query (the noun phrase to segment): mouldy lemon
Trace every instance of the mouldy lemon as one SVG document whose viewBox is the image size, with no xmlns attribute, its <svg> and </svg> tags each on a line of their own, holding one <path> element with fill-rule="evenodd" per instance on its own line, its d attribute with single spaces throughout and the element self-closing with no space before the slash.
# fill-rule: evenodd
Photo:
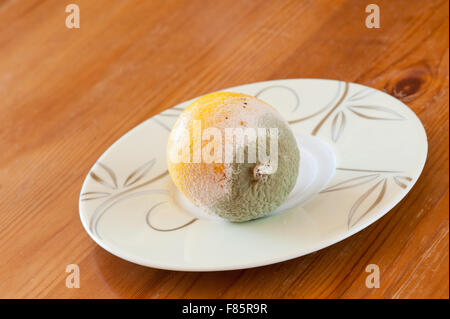
<svg viewBox="0 0 450 319">
<path fill-rule="evenodd" d="M 168 170 L 173 181 L 180 191 L 196 205 L 210 214 L 214 214 L 230 221 L 241 222 L 261 217 L 270 213 L 286 199 L 296 183 L 300 157 L 296 141 L 289 126 L 279 113 L 270 105 L 252 96 L 228 92 L 220 92 L 206 95 L 196 100 L 183 111 L 174 126 L 169 137 L 167 152 Z M 267 132 L 264 140 L 260 135 L 245 134 L 244 142 L 229 132 L 249 132 L 253 129 L 255 133 Z M 265 147 L 266 160 L 260 159 L 261 145 Z M 256 145 L 256 161 L 251 159 L 254 149 Z"/>
</svg>

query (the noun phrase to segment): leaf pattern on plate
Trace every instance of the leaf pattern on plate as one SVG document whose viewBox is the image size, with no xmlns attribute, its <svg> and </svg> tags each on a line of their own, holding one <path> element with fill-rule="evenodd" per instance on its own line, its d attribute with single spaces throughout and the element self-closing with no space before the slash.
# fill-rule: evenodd
<svg viewBox="0 0 450 319">
<path fill-rule="evenodd" d="M 349 211 L 347 223 L 349 228 L 353 227 L 355 225 L 368 214 L 381 202 L 385 195 L 388 183 L 391 177 L 395 184 L 404 189 L 407 188 L 407 183 L 413 180 L 410 176 L 396 175 L 403 172 L 395 170 L 393 170 L 359 169 L 361 168 L 346 168 L 338 167 L 336 171 L 350 172 L 364 175 L 349 178 L 343 181 L 328 187 L 321 191 L 319 194 L 341 191 L 352 188 L 371 183 L 373 182 L 371 187 L 356 199 Z M 369 208 L 363 211 L 361 207 L 367 206 L 372 194 L 379 192 L 376 198 L 369 207 Z"/>
<path fill-rule="evenodd" d="M 360 196 L 351 208 L 348 217 L 348 221 L 347 223 L 349 229 L 356 224 L 374 208 L 380 203 L 384 196 L 386 191 L 387 185 L 387 179 L 385 178 L 378 182 L 364 193 Z M 370 194 L 378 192 L 378 194 L 376 198 L 370 205 L 366 210 L 360 210 L 360 208 L 366 201 L 370 200 Z M 378 186 L 382 185 L 381 188 Z"/>
<path fill-rule="evenodd" d="M 394 176 L 393 178 L 396 184 L 402 188 L 407 188 L 407 185 L 405 183 L 412 181 L 412 178 L 411 178 L 407 176 Z"/>
<path fill-rule="evenodd" d="M 111 180 L 110 183 L 103 178 L 102 178 L 92 170 L 89 175 L 93 180 L 102 185 L 114 191 L 119 191 L 123 189 L 126 189 L 140 181 L 149 173 L 156 162 L 156 157 L 140 166 L 129 174 L 123 183 L 121 188 L 118 187 L 117 178 L 115 172 L 105 164 L 98 162 L 97 165 L 102 168 L 106 171 Z M 81 194 L 82 196 L 82 200 L 89 200 L 107 197 L 113 193 L 96 191 L 97 192 L 89 192 Z M 143 183 L 134 187 L 134 188 L 144 186 L 155 181 L 168 174 L 168 170 L 150 180 Z M 87 199 L 84 195 L 89 195 Z"/>
<path fill-rule="evenodd" d="M 115 174 L 113 170 L 107 166 L 99 162 L 98 165 L 104 169 L 110 177 L 114 185 L 115 190 L 118 186 L 117 179 Z"/>
<path fill-rule="evenodd" d="M 364 88 L 354 94 L 348 98 L 348 101 L 356 101 L 361 100 L 377 92 L 375 89 L 370 88 L 366 87 L 368 88 Z"/>
<path fill-rule="evenodd" d="M 132 172 L 126 179 L 123 184 L 124 188 L 132 185 L 141 180 L 150 170 L 154 165 L 156 163 L 156 159 L 152 159 L 152 160 L 144 164 Z"/>
<path fill-rule="evenodd" d="M 100 163 L 97 163 L 107 174 L 110 177 L 111 181 L 109 182 L 102 178 L 92 171 L 90 172 L 90 176 L 97 182 L 113 190 L 117 189 L 117 179 L 115 173 L 107 166 L 99 162 Z"/>
<path fill-rule="evenodd" d="M 348 179 L 344 181 L 329 187 L 321 191 L 320 193 L 323 193 L 337 191 L 354 187 L 362 185 L 370 182 L 374 180 L 380 176 L 380 174 L 368 174 L 370 175 L 366 175 Z"/>
<path fill-rule="evenodd" d="M 349 82 L 339 82 L 336 98 L 335 96 L 332 101 L 309 116 L 292 120 L 288 120 L 288 123 L 292 125 L 311 119 L 328 110 L 328 111 L 315 126 L 310 134 L 317 135 L 327 121 L 332 118 L 331 127 L 331 139 L 334 143 L 338 142 L 344 130 L 348 126 L 346 112 L 350 112 L 363 119 L 370 120 L 378 120 L 399 121 L 407 119 L 392 108 L 386 106 L 370 105 L 348 105 L 348 102 L 353 102 L 362 100 L 373 94 L 378 93 L 377 90 L 367 87 L 363 88 L 349 96 L 350 86 Z M 341 94 L 341 83 L 344 83 L 344 89 Z"/>
<path fill-rule="evenodd" d="M 343 85 L 342 86 L 343 82 L 338 82 L 338 87 L 335 96 L 324 106 L 317 111 L 311 114 L 297 119 L 291 120 L 288 121 L 288 124 L 294 124 L 305 121 L 314 117 L 322 113 L 331 107 L 335 106 L 338 99 L 341 94 L 342 89 Z"/>
<path fill-rule="evenodd" d="M 106 197 L 107 197 L 112 194 L 111 193 L 105 192 L 88 192 L 81 194 L 82 199 L 80 199 L 84 201 L 89 200 L 98 199 Z"/>
<path fill-rule="evenodd" d="M 402 120 L 406 119 L 403 116 L 387 107 L 381 106 L 376 106 L 355 105 L 351 106 L 348 106 L 348 109 L 356 115 L 362 118 L 372 120 Z"/>
<path fill-rule="evenodd" d="M 335 143 L 336 142 L 338 141 L 345 127 L 346 122 L 346 118 L 345 114 L 341 111 L 339 111 L 334 117 L 332 123 L 332 139 Z"/>
<path fill-rule="evenodd" d="M 345 86 L 343 94 L 341 96 L 334 106 L 331 109 L 314 128 L 311 134 L 315 136 L 316 135 L 317 135 L 320 130 L 329 117 L 331 116 L 333 112 L 337 110 L 342 104 L 345 100 L 349 91 L 349 83 L 345 81 Z"/>
<path fill-rule="evenodd" d="M 138 184 L 149 173 L 156 163 L 155 158 L 134 169 L 125 179 L 121 187 L 117 187 L 117 180 L 115 172 L 103 163 L 97 162 L 98 166 L 105 170 L 111 181 L 107 181 L 92 170 L 89 174 L 94 181 L 108 188 L 113 190 L 113 192 L 97 191 L 91 191 L 85 192 L 80 195 L 80 201 L 87 201 L 101 199 L 105 199 L 95 209 L 89 221 L 89 227 L 93 234 L 100 238 L 97 228 L 99 221 L 108 211 L 114 205 L 128 198 L 136 196 L 160 194 L 169 195 L 169 191 L 161 189 L 140 190 L 143 187 L 149 185 L 168 175 L 167 169 L 162 173 L 148 180 L 142 182 Z M 169 229 L 160 229 L 149 224 L 152 229 L 159 231 L 172 231 L 180 229 L 191 224 L 198 219 L 194 219 L 185 224 Z M 154 205 L 148 214 L 156 207 Z M 158 206 L 165 202 L 157 203 Z"/>
</svg>

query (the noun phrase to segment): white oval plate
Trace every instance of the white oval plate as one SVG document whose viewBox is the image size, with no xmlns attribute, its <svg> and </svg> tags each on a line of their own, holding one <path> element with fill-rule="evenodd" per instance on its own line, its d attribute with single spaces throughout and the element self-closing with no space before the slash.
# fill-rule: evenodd
<svg viewBox="0 0 450 319">
<path fill-rule="evenodd" d="M 266 265 L 302 256 L 333 244 L 350 236 L 371 224 L 388 212 L 406 195 L 418 179 L 425 163 L 427 152 L 427 140 L 425 130 L 416 115 L 400 101 L 380 91 L 357 84 L 331 80 L 305 79 L 291 79 L 254 83 L 226 89 L 255 96 L 279 109 L 296 133 L 314 135 L 330 145 L 336 155 L 337 171 L 330 183 L 318 194 L 302 205 L 272 216 L 240 224 L 196 219 L 178 207 L 171 194 L 171 182 L 166 165 L 166 145 L 169 132 L 180 112 L 193 100 L 184 102 L 153 117 L 131 130 L 111 146 L 93 166 L 82 187 L 79 203 L 81 221 L 89 235 L 102 247 L 116 256 L 141 265 L 164 269 L 190 271 L 210 271 L 240 269 Z"/>
</svg>

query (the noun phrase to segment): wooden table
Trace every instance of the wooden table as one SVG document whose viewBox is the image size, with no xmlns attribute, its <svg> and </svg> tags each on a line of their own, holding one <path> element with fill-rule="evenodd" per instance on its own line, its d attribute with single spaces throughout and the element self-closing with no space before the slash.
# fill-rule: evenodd
<svg viewBox="0 0 450 319">
<path fill-rule="evenodd" d="M 381 29 L 368 29 L 365 25 L 367 1 L 267 1 L 263 0 L 221 1 L 191 0 L 177 1 L 61 0 L 0 0 L 0 103 L 1 117 L 0 146 L 0 297 L 56 298 L 372 298 L 449 297 L 449 130 L 449 30 L 448 1 L 409 1 L 375 0 L 381 11 Z M 246 83 L 282 78 L 329 78 L 361 83 L 387 92 L 408 104 L 423 121 L 429 140 L 429 156 L 423 174 L 414 188 L 400 204 L 382 219 L 350 238 L 318 252 L 286 262 L 248 270 L 208 273 L 186 273 L 145 268 L 117 258 L 96 245 L 83 229 L 78 214 L 78 196 L 83 181 L 91 166 L 110 144 L 130 129 L 151 116 L 180 102 L 211 91 Z M 366 264 L 379 264 L 381 278 L 380 289 L 366 289 Z M 67 29 L 65 5 L 76 2 L 80 8 L 80 29 Z M 70 289 L 65 286 L 67 264 L 76 264 L 80 266 L 81 287 Z"/>
</svg>

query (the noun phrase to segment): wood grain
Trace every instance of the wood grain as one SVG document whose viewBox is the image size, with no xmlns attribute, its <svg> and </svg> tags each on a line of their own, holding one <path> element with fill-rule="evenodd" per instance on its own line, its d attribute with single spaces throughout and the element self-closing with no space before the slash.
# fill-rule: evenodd
<svg viewBox="0 0 450 319">
<path fill-rule="evenodd" d="M 65 0 L 0 0 L 0 115 L 0 297 L 21 298 L 449 298 L 449 147 L 448 121 L 449 99 L 449 1 L 375 1 L 381 8 L 381 29 L 368 29 L 364 26 L 366 1 L 337 0 L 333 1 L 213 1 L 191 0 L 162 1 L 76 0 L 81 10 L 81 29 L 65 28 Z M 91 166 L 109 145 L 130 129 L 149 117 L 180 102 L 211 91 L 246 83 L 281 78 L 328 78 L 361 83 L 385 91 L 402 100 L 413 109 L 423 122 L 429 139 L 429 157 L 422 176 L 407 197 L 381 220 L 343 242 L 306 256 L 278 264 L 246 270 L 211 273 L 186 273 L 145 268 L 122 260 L 104 251 L 88 237 L 79 220 L 77 202 L 81 185 Z M 81 271 L 81 289 L 65 288 L 66 264 L 77 263 Z M 365 266 L 371 263 L 379 264 L 381 272 L 381 286 L 377 289 L 367 289 Z"/>
</svg>

